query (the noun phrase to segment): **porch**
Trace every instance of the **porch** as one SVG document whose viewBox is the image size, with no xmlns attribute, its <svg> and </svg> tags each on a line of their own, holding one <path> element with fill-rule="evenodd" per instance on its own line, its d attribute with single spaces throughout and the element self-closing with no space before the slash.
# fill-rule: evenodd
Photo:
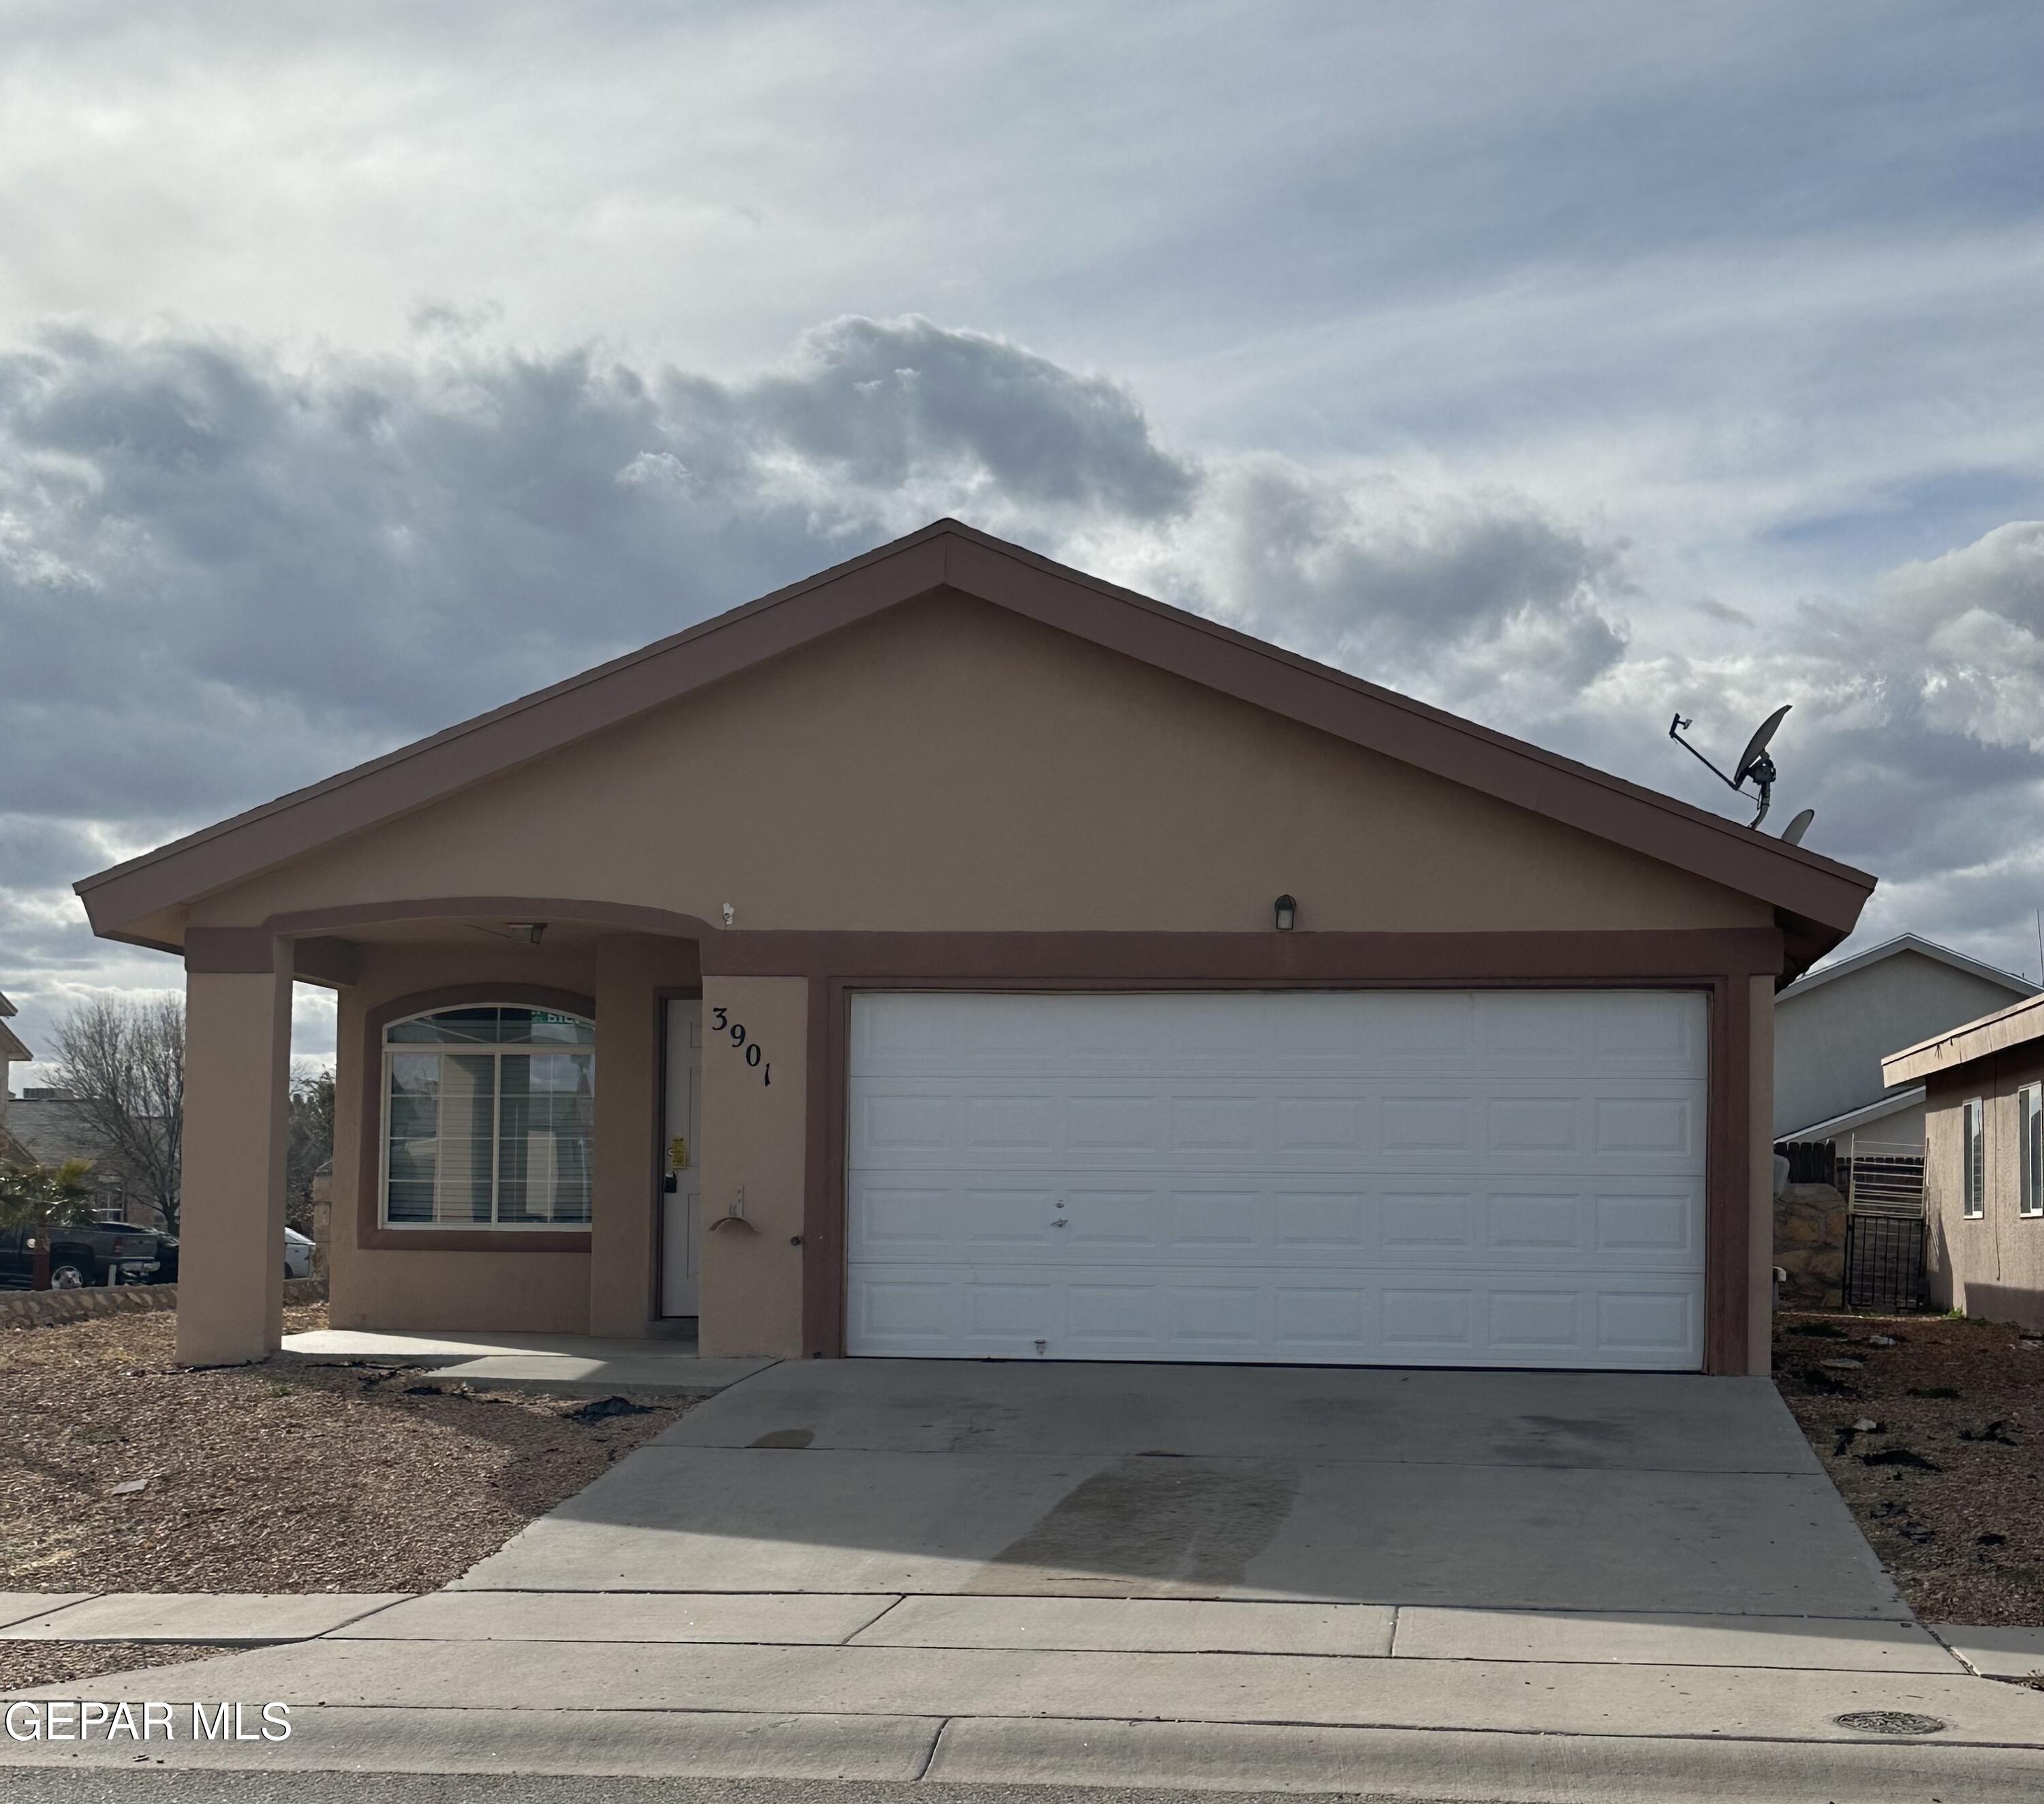
<svg viewBox="0 0 2044 1804">
<path fill-rule="evenodd" d="M 425 899 L 271 916 L 255 927 L 194 927 L 186 934 L 188 1032 L 180 1358 L 198 1365 L 261 1360 L 280 1348 L 282 1181 L 294 982 L 314 982 L 335 992 L 338 1021 L 330 1304 L 332 1333 L 461 1338 L 416 1351 L 448 1367 L 508 1359 L 513 1366 L 459 1375 L 630 1388 L 700 1388 L 674 1370 L 697 1349 L 767 1359 L 799 1350 L 803 1196 L 802 1060 L 808 985 L 802 978 L 712 978 L 727 1015 L 755 1023 L 792 1080 L 759 1097 L 742 1057 L 702 1070 L 702 922 L 656 910 L 561 898 Z M 743 1218 L 731 1233 L 705 1234 L 701 1199 L 711 1193 Z"/>
<path fill-rule="evenodd" d="M 620 1393 L 695 1396 L 713 1394 L 775 1363 L 766 1358 L 701 1357 L 693 1331 L 623 1340 L 576 1335 L 501 1334 L 405 1334 L 381 1331 L 328 1329 L 285 1335 L 279 1350 L 285 1359 L 306 1365 L 366 1365 L 417 1368 L 421 1380 L 491 1389 L 600 1397 Z"/>
</svg>

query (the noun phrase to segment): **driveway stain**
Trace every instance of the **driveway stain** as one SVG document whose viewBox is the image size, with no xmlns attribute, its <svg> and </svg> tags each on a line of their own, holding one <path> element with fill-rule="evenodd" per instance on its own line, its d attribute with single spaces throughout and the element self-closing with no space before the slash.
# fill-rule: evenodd
<svg viewBox="0 0 2044 1804">
<path fill-rule="evenodd" d="M 790 1428 L 774 1430 L 762 1434 L 749 1444 L 751 1448 L 765 1449 L 801 1449 L 809 1448 L 814 1440 L 814 1430 L 808 1428 Z"/>
<path fill-rule="evenodd" d="M 1498 1439 L 1492 1447 L 1491 1457 L 1504 1463 L 1535 1465 L 1562 1465 L 1604 1463 L 1601 1457 L 1635 1445 L 1639 1437 L 1629 1425 L 1606 1418 L 1578 1418 L 1528 1414 L 1516 1419 L 1517 1437 Z"/>
<path fill-rule="evenodd" d="M 1243 1582 L 1248 1564 L 1269 1545 L 1293 1509 L 1301 1480 L 1297 1467 L 1281 1463 L 1138 1454 L 1127 1456 L 1079 1482 L 1030 1528 L 981 1568 L 963 1589 L 974 1595 L 1144 1597 L 1205 1596 Z"/>
</svg>

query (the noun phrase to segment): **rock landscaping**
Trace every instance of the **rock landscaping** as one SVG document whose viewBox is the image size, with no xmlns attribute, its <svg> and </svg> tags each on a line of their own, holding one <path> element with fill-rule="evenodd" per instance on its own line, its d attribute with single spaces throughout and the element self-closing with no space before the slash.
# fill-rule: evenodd
<svg viewBox="0 0 2044 1804">
<path fill-rule="evenodd" d="M 0 1330 L 0 1589 L 60 1591 L 416 1591 L 441 1587 L 673 1421 L 686 1406 L 670 1397 L 618 1405 L 421 1384 L 415 1368 L 282 1364 L 194 1372 L 175 1365 L 174 1315 L 120 1313 L 71 1324 Z M 62 1664 L 83 1654 L 1 1643 L 0 1690 L 86 1674 Z M 287 1332 L 325 1326 L 323 1306 L 287 1311 Z M 128 1665 L 178 1658 L 161 1648 L 144 1648 Z"/>
<path fill-rule="evenodd" d="M 1785 1312 L 1777 1324 L 1776 1382 L 1822 1461 L 1911 1606 L 1927 1621 L 1999 1626 L 2044 1626 L 2044 1337 L 1978 1319 L 1927 1315 L 1894 1318 Z"/>
</svg>

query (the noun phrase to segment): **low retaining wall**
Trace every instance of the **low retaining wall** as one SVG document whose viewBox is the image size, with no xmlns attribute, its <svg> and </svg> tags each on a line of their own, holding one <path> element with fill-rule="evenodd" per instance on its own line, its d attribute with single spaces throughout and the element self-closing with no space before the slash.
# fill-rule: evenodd
<svg viewBox="0 0 2044 1804">
<path fill-rule="evenodd" d="M 1791 1183 L 1776 1199 L 1774 1212 L 1774 1261 L 1787 1275 L 1780 1295 L 1783 1305 L 1792 1307 L 1837 1308 L 1842 1305 L 1847 1202 L 1842 1192 L 1827 1183 Z"/>
<path fill-rule="evenodd" d="M 175 1284 L 98 1287 L 67 1291 L 0 1292 L 0 1329 L 63 1324 L 119 1314 L 175 1311 L 179 1290 Z M 323 1302 L 327 1288 L 325 1279 L 285 1280 L 282 1293 L 286 1307 Z"/>
</svg>

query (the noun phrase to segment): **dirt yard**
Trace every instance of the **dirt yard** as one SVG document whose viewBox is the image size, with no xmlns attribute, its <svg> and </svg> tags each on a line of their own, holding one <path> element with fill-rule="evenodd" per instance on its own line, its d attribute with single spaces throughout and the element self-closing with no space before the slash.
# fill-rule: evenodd
<svg viewBox="0 0 2044 1804">
<path fill-rule="evenodd" d="M 1873 1546 L 1911 1606 L 1925 1621 L 1982 1625 L 2044 1625 L 2044 1340 L 1972 1318 L 1789 1313 L 1780 1318 L 1774 1349 L 1779 1388 Z"/>
<path fill-rule="evenodd" d="M 0 1591 L 422 1591 L 444 1584 L 676 1418 L 682 1409 L 671 1400 L 617 1412 L 602 1403 L 430 1388 L 413 1369 L 272 1365 L 223 1371 L 180 1372 L 173 1362 L 174 1315 L 117 1316 L 63 1326 L 0 1330 Z M 194 1649 L 140 1649 L 123 1660 L 112 1650 L 0 1641 L 0 1691 L 142 1664 L 194 1656 Z M 324 1307 L 287 1311 L 286 1332 L 323 1326 Z"/>
</svg>

